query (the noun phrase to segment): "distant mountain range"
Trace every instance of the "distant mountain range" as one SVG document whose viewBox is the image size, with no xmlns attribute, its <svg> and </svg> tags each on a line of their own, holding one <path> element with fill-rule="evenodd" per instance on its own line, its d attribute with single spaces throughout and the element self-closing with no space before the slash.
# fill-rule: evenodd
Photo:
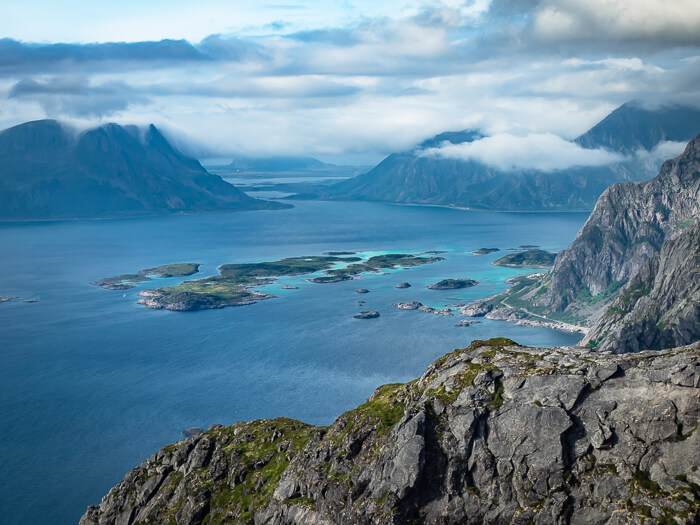
<svg viewBox="0 0 700 525">
<path fill-rule="evenodd" d="M 700 110 L 682 105 L 647 109 L 636 103 L 628 103 L 617 109 L 590 130 L 572 142 L 584 148 L 605 150 L 619 155 L 623 161 L 601 166 L 577 166 L 549 171 L 533 169 L 501 169 L 474 159 L 465 160 L 421 155 L 425 150 L 451 144 L 462 144 L 481 140 L 485 136 L 477 130 L 443 133 L 425 141 L 409 151 L 392 154 L 369 172 L 325 188 L 319 188 L 312 193 L 297 198 L 317 198 L 333 200 L 361 200 L 465 207 L 474 209 L 540 211 L 590 210 L 604 190 L 614 182 L 646 180 L 657 173 L 662 161 L 652 154 L 655 147 L 665 141 L 687 141 L 700 131 Z"/>
<path fill-rule="evenodd" d="M 0 132 L 0 220 L 16 220 L 113 217 L 163 214 L 181 212 L 203 212 L 286 208 L 285 204 L 253 199 L 218 176 L 208 173 L 197 160 L 186 156 L 174 149 L 154 125 L 144 128 L 108 124 L 76 134 L 55 120 L 40 120 L 19 125 Z"/>
<path fill-rule="evenodd" d="M 311 157 L 277 156 L 259 158 L 255 157 L 237 157 L 229 165 L 217 167 L 221 169 L 244 171 L 277 172 L 292 172 L 312 170 L 326 170 L 335 166 L 328 164 Z"/>
</svg>

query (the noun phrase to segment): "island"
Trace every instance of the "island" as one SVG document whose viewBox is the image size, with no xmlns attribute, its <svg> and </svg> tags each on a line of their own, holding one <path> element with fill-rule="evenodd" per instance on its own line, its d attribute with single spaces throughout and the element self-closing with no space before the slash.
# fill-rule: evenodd
<svg viewBox="0 0 700 525">
<path fill-rule="evenodd" d="M 465 279 L 453 279 L 444 279 L 436 283 L 428 285 L 427 289 L 436 290 L 445 290 L 460 289 L 474 286 L 478 284 L 478 281 L 471 279 L 463 278 Z"/>
<path fill-rule="evenodd" d="M 473 320 L 461 320 L 453 326 L 458 327 L 466 327 L 470 326 L 474 324 L 479 324 L 480 322 L 481 321 Z"/>
<path fill-rule="evenodd" d="M 0 296 L 0 303 L 12 301 L 12 300 L 16 299 L 16 297 L 6 296 Z"/>
<path fill-rule="evenodd" d="M 383 270 L 401 268 L 408 268 L 436 262 L 443 261 L 443 257 L 425 257 L 420 255 L 404 254 L 399 253 L 397 254 L 388 254 L 372 256 L 364 262 L 359 258 L 345 258 L 345 260 L 353 263 L 344 267 L 327 270 L 324 273 L 332 279 L 317 278 L 310 281 L 315 282 L 337 282 L 331 278 L 335 277 L 339 280 L 348 280 L 353 278 L 358 275 L 365 273 L 383 273 Z M 363 262 L 354 262 L 350 259 L 355 259 Z"/>
<path fill-rule="evenodd" d="M 365 288 L 360 288 L 356 290 L 356 293 L 364 294 L 369 292 L 371 291 Z"/>
<path fill-rule="evenodd" d="M 323 275 L 307 279 L 314 283 L 330 283 L 351 280 L 359 275 L 367 273 L 380 273 L 386 269 L 407 268 L 442 261 L 442 257 L 426 257 L 409 254 L 385 254 L 372 256 L 365 260 L 357 256 L 315 256 L 293 257 L 270 262 L 222 265 L 219 269 L 219 275 L 185 282 L 175 286 L 144 290 L 139 294 L 142 298 L 137 302 L 149 308 L 179 311 L 188 311 L 247 305 L 266 299 L 274 298 L 274 295 L 253 290 L 253 288 L 273 283 L 280 276 L 297 276 L 323 272 Z"/>
<path fill-rule="evenodd" d="M 379 312 L 375 311 L 363 311 L 353 316 L 356 319 L 371 319 L 380 317 L 380 316 Z"/>
<path fill-rule="evenodd" d="M 138 283 L 143 282 L 151 281 L 153 277 L 157 278 L 180 277 L 192 275 L 198 272 L 201 264 L 197 263 L 175 263 L 144 269 L 135 274 L 125 274 L 106 278 L 90 283 L 92 285 L 98 286 L 104 289 L 113 290 L 123 290 L 135 287 Z"/>
<path fill-rule="evenodd" d="M 491 264 L 498 266 L 517 268 L 527 267 L 548 268 L 553 265 L 557 254 L 543 250 L 537 249 L 530 249 L 523 252 L 515 253 L 507 255 L 496 260 Z"/>
<path fill-rule="evenodd" d="M 500 249 L 498 248 L 481 248 L 471 252 L 469 252 L 473 255 L 484 255 L 500 251 Z"/>
<path fill-rule="evenodd" d="M 399 289 L 403 289 L 410 288 L 411 286 L 411 284 L 407 282 L 403 282 L 396 285 L 395 288 Z"/>
<path fill-rule="evenodd" d="M 426 313 L 430 313 L 435 315 L 448 316 L 453 316 L 452 311 L 448 308 L 440 309 L 436 309 L 429 306 L 424 305 L 417 301 L 409 301 L 411 302 L 393 303 L 390 306 L 397 308 L 401 310 L 415 310 Z"/>
</svg>

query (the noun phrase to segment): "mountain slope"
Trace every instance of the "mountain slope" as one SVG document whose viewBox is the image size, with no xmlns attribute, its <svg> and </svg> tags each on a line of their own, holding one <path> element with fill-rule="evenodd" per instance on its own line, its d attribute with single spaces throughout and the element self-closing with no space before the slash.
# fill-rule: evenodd
<svg viewBox="0 0 700 525">
<path fill-rule="evenodd" d="M 665 163 L 657 177 L 645 183 L 625 183 L 613 185 L 602 194 L 589 218 L 571 245 L 557 256 L 552 270 L 535 282 L 516 287 L 502 295 L 469 307 L 464 313 L 489 315 L 495 307 L 503 318 L 508 308 L 547 319 L 574 322 L 592 327 L 583 342 L 597 348 L 619 352 L 661 348 L 691 343 L 700 338 L 700 135 L 690 141 L 682 155 Z"/>
<path fill-rule="evenodd" d="M 428 140 L 410 151 L 392 154 L 367 173 L 318 191 L 319 198 L 349 200 L 371 200 L 391 202 L 465 207 L 477 209 L 542 211 L 547 210 L 590 210 L 606 187 L 615 182 L 644 180 L 656 174 L 660 166 L 649 153 L 661 140 L 687 141 L 700 131 L 700 111 L 690 107 L 672 106 L 651 111 L 627 103 L 575 141 L 584 147 L 608 149 L 627 156 L 626 160 L 608 166 L 588 167 L 581 166 L 547 172 L 530 169 L 504 171 L 475 160 L 463 160 L 429 157 L 418 155 L 423 149 L 437 146 L 445 141 L 456 144 L 478 140 L 484 137 L 478 131 L 448 132 Z M 640 148 L 645 154 L 635 155 Z"/>
<path fill-rule="evenodd" d="M 697 416 L 700 411 L 700 346 L 626 356 L 604 355 L 582 349 L 538 349 L 521 347 L 506 339 L 478 341 L 436 360 L 416 382 L 381 386 L 366 403 L 340 416 L 330 427 L 315 427 L 287 419 L 264 420 L 213 428 L 162 449 L 133 470 L 96 505 L 88 508 L 79 525 L 244 523 L 269 524 L 339 524 L 576 523 L 604 524 L 641 523 L 646 517 L 662 523 L 692 523 L 700 518 L 700 433 L 697 429 Z"/>
<path fill-rule="evenodd" d="M 665 141 L 687 141 L 699 132 L 698 125 L 700 121 L 700 110 L 691 107 L 676 105 L 668 106 L 658 109 L 647 109 L 634 101 L 618 108 L 590 130 L 573 141 L 587 148 L 603 148 L 614 151 L 626 153 L 632 153 L 641 149 L 649 152 L 659 143 Z"/>
<path fill-rule="evenodd" d="M 44 120 L 26 123 L 0 132 L 0 219 L 34 219 L 124 216 L 183 212 L 265 209 L 277 209 L 285 205 L 253 199 L 215 175 L 210 174 L 194 159 L 185 156 L 174 149 L 153 124 L 144 130 L 131 126 L 108 124 L 76 135 L 55 121 Z"/>
</svg>

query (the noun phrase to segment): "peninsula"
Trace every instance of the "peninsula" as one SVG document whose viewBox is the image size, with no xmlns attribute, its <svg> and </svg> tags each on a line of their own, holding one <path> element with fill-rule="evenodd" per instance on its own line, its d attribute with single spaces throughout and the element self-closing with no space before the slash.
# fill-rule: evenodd
<svg viewBox="0 0 700 525">
<path fill-rule="evenodd" d="M 192 275 L 198 272 L 201 264 L 197 263 L 174 263 L 141 270 L 135 274 L 125 274 L 106 278 L 90 283 L 93 285 L 110 290 L 123 290 L 135 287 L 138 283 L 143 282 L 151 281 L 153 277 L 159 278 L 180 277 Z"/>
</svg>

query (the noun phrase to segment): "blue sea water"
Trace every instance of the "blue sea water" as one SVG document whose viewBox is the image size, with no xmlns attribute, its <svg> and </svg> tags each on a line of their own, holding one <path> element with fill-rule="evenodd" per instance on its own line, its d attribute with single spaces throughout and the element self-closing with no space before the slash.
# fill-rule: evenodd
<svg viewBox="0 0 700 525">
<path fill-rule="evenodd" d="M 432 360 L 477 338 L 505 336 L 527 345 L 548 346 L 576 343 L 578 336 L 488 320 L 464 329 L 453 326 L 458 319 L 390 308 L 391 302 L 417 300 L 434 307 L 493 294 L 506 288 L 505 279 L 522 271 L 489 265 L 504 252 L 475 257 L 468 252 L 483 247 L 509 248 L 529 243 L 557 251 L 570 243 L 588 215 L 581 213 L 555 214 L 495 213 L 369 203 L 298 202 L 291 210 L 110 220 L 0 224 L 0 294 L 21 297 L 0 307 L 0 522 L 16 524 L 76 524 L 88 504 L 95 504 L 129 470 L 166 443 L 177 441 L 184 428 L 283 415 L 315 424 L 329 424 L 338 415 L 364 401 L 378 385 L 417 378 Z M 202 276 L 215 274 L 218 264 L 233 262 L 252 262 L 321 253 L 332 250 L 421 252 L 446 249 L 443 262 L 332 284 L 311 284 L 303 278 L 290 278 L 265 288 L 280 297 L 244 307 L 185 313 L 149 310 L 136 304 L 139 289 L 177 283 L 178 279 L 157 280 L 125 292 L 103 290 L 88 283 L 98 279 L 171 262 L 200 262 Z M 477 278 L 481 284 L 466 290 L 430 291 L 425 286 L 447 277 Z M 352 319 L 359 310 L 378 310 L 382 317 L 370 320 Z M 282 283 L 298 284 L 298 290 L 280 290 Z M 402 280 L 414 285 L 406 290 L 394 288 Z M 356 294 L 358 287 L 369 288 L 370 294 Z"/>
</svg>

